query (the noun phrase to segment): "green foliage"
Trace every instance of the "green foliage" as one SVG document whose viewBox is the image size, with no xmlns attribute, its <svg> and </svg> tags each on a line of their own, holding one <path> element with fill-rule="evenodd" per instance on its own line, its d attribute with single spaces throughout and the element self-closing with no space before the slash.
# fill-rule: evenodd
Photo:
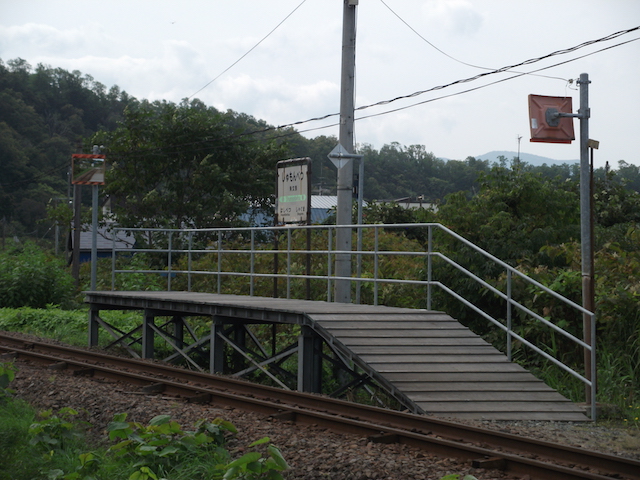
<svg viewBox="0 0 640 480">
<path fill-rule="evenodd" d="M 23 307 L 15 309 L 7 308 L 0 309 L 0 329 L 3 330 L 20 332 L 44 336 L 64 341 L 68 343 L 86 345 L 86 334 L 88 313 L 84 311 L 72 310 L 62 310 L 50 305 L 43 309 L 39 309 L 28 307 Z"/>
<path fill-rule="evenodd" d="M 55 416 L 52 410 L 43 411 L 38 414 L 39 421 L 32 424 L 29 429 L 29 434 L 31 437 L 29 444 L 43 452 L 48 453 L 53 450 L 60 451 L 68 447 L 68 443 L 80 438 L 83 434 L 78 429 L 78 424 L 73 422 L 74 417 L 79 413 L 71 408 L 67 407 L 60 409 Z"/>
<path fill-rule="evenodd" d="M 2 252 L 0 256 L 0 307 L 8 307 L 15 308 L 25 306 L 36 308 L 43 308 L 50 304 L 66 306 L 70 304 L 74 291 L 73 279 L 66 270 L 61 261 L 49 255 L 32 243 L 27 243 L 21 248 L 12 251 Z"/>
<path fill-rule="evenodd" d="M 167 415 L 160 415 L 152 419 L 148 425 L 126 421 L 127 414 L 117 414 L 108 428 L 109 440 L 114 444 L 107 449 L 100 447 L 94 451 L 88 451 L 83 431 L 84 424 L 76 420 L 77 412 L 70 408 L 62 408 L 55 414 L 50 410 L 41 412 L 35 422 L 33 410 L 25 403 L 11 399 L 0 411 L 0 480 L 28 480 L 43 478 L 55 480 L 95 480 L 107 478 L 119 478 L 133 480 L 170 478 L 174 480 L 208 480 L 235 479 L 282 480 L 280 473 L 289 467 L 277 447 L 267 444 L 270 439 L 264 438 L 253 443 L 248 448 L 265 446 L 265 453 L 251 452 L 235 460 L 225 446 L 229 436 L 238 432 L 232 423 L 219 418 L 210 422 L 203 420 L 196 422 L 193 431 L 185 431 Z"/>
<path fill-rule="evenodd" d="M 242 479 L 251 480 L 257 480 L 261 479 L 270 480 L 282 480 L 283 478 L 279 472 L 287 470 L 289 466 L 283 457 L 280 450 L 274 445 L 267 446 L 268 457 L 263 457 L 260 452 L 250 452 L 237 459 L 225 466 L 227 471 L 223 477 L 224 480 Z M 250 448 L 270 442 L 269 437 L 265 437 L 249 445 Z"/>
<path fill-rule="evenodd" d="M 8 388 L 10 383 L 14 380 L 16 371 L 15 366 L 11 363 L 0 363 L 0 403 L 1 405 L 5 397 L 9 396 L 13 392 Z"/>
<path fill-rule="evenodd" d="M 253 137 L 237 139 L 241 128 L 230 126 L 237 122 L 232 112 L 223 114 L 196 100 L 178 105 L 164 102 L 145 103 L 125 109 L 122 125 L 112 132 L 103 131 L 95 136 L 93 142 L 106 145 L 111 168 L 107 173 L 106 191 L 115 198 L 121 199 L 113 205 L 120 224 L 130 226 L 158 226 L 211 227 L 237 224 L 239 216 L 247 211 L 249 205 L 265 207 L 270 205 L 273 191 L 273 174 L 276 162 L 284 155 L 283 149 L 274 142 L 257 142 Z"/>
<path fill-rule="evenodd" d="M 579 233 L 579 203 L 574 184 L 546 178 L 528 171 L 518 164 L 511 168 L 496 166 L 481 176 L 481 191 L 470 199 L 460 193 L 449 196 L 444 204 L 439 207 L 437 217 L 440 222 L 450 227 L 457 233 L 506 262 L 510 263 L 526 258 L 536 257 L 543 246 L 573 240 Z"/>
<path fill-rule="evenodd" d="M 206 471 L 206 476 L 198 476 L 198 478 L 226 479 L 281 480 L 279 472 L 289 468 L 277 447 L 270 444 L 267 448 L 267 456 L 263 458 L 263 454 L 259 452 L 249 452 L 235 460 L 231 460 L 230 454 L 224 447 L 228 435 L 237 433 L 236 428 L 229 422 L 218 418 L 211 422 L 201 421 L 197 422 L 194 431 L 183 431 L 181 427 L 167 415 L 161 415 L 153 418 L 147 426 L 134 422 L 126 422 L 127 414 L 118 414 L 108 428 L 110 440 L 119 442 L 109 448 L 109 452 L 122 459 L 129 467 L 129 480 L 141 480 L 165 478 L 182 478 L 193 473 L 184 472 L 184 466 L 193 464 L 195 460 L 204 464 L 202 474 Z M 270 439 L 266 437 L 249 445 L 250 448 L 268 443 Z"/>
<path fill-rule="evenodd" d="M 396 142 L 384 146 L 378 151 L 369 145 L 365 145 L 359 148 L 359 153 L 364 155 L 366 161 L 364 194 L 366 200 L 389 200 L 401 198 L 423 196 L 426 202 L 435 202 L 441 200 L 448 194 L 460 191 L 472 191 L 477 185 L 478 174 L 490 168 L 488 162 L 470 157 L 463 161 L 437 159 L 434 154 L 426 151 L 425 146 L 419 145 L 403 146 Z"/>
<path fill-rule="evenodd" d="M 130 98 L 127 94 L 114 87 L 107 92 L 105 86 L 86 75 L 40 64 L 34 68 L 24 59 L 8 60 L 6 65 L 0 61 L 0 135 L 0 165 L 3 175 L 0 191 L 0 216 L 6 220 L 4 226 L 8 235 L 43 237 L 52 226 L 51 222 L 42 222 L 46 215 L 45 207 L 51 200 L 66 199 L 68 182 L 67 171 L 72 153 L 76 153 L 77 145 L 82 143 L 82 138 L 94 132 L 101 126 L 112 129 Z"/>
<path fill-rule="evenodd" d="M 38 467 L 34 468 L 35 464 L 40 464 L 42 459 L 33 454 L 32 447 L 27 445 L 29 427 L 33 421 L 35 413 L 27 403 L 12 397 L 0 398 L 0 467 L 0 480 L 29 480 L 37 474 Z M 31 475 L 20 477 L 17 472 L 27 470 Z"/>
</svg>

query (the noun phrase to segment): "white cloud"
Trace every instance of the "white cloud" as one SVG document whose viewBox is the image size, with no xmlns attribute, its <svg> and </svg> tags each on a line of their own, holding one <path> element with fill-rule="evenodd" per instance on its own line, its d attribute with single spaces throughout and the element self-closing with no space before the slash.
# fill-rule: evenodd
<svg viewBox="0 0 640 480">
<path fill-rule="evenodd" d="M 339 86 L 334 83 L 322 80 L 312 83 L 298 83 L 283 77 L 254 77 L 244 74 L 234 76 L 229 75 L 217 81 L 212 87 L 213 91 L 204 93 L 200 97 L 209 99 L 214 106 L 221 110 L 230 109 L 241 112 L 248 112 L 255 117 L 263 119 L 270 123 L 280 125 L 307 119 L 324 114 L 335 105 L 339 95 Z M 216 100 L 221 98 L 225 101 Z"/>
<path fill-rule="evenodd" d="M 436 25 L 451 33 L 467 36 L 471 36 L 480 30 L 483 23 L 483 16 L 473 6 L 470 1 L 462 0 L 434 0 L 425 3 L 423 7 L 424 14 L 428 23 L 435 26 Z"/>
</svg>

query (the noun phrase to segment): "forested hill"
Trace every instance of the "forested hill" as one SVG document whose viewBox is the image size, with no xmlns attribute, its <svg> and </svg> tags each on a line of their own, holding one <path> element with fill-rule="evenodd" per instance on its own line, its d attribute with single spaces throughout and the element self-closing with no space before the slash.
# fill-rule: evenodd
<svg viewBox="0 0 640 480">
<path fill-rule="evenodd" d="M 68 193 L 68 173 L 72 153 L 82 153 L 83 141 L 101 128 L 114 128 L 121 116 L 124 108 L 133 98 L 116 86 L 108 89 L 88 75 L 40 65 L 33 69 L 25 60 L 17 59 L 0 64 L 0 215 L 7 235 L 41 237 L 49 227 L 40 221 L 46 217 L 46 206 L 51 202 L 66 202 Z"/>
<path fill-rule="evenodd" d="M 136 118 L 148 129 L 144 141 L 164 135 L 155 145 L 152 139 L 146 146 L 147 150 L 161 147 L 167 152 L 177 152 L 174 134 L 189 139 L 189 146 L 197 145 L 199 132 L 228 132 L 215 141 L 223 142 L 231 158 L 241 158 L 250 151 L 262 159 L 263 197 L 272 196 L 272 174 L 275 178 L 275 162 L 280 159 L 309 156 L 313 161 L 313 193 L 335 194 L 336 171 L 326 155 L 338 144 L 335 137 L 323 135 L 309 140 L 292 129 L 277 129 L 248 115 L 231 111 L 220 112 L 195 100 L 175 106 L 169 102 L 138 100 L 116 86 L 107 87 L 87 74 L 43 65 L 32 66 L 24 59 L 0 60 L 0 217 L 3 223 L 3 237 L 23 236 L 43 238 L 54 224 L 47 217 L 47 205 L 68 205 L 70 154 L 90 152 L 93 142 L 99 138 L 124 141 L 133 138 L 126 130 Z M 489 162 L 469 157 L 463 160 L 441 160 L 421 145 L 404 146 L 394 142 L 377 150 L 369 145 L 358 146 L 365 159 L 364 195 L 367 200 L 386 200 L 422 196 L 425 201 L 443 201 L 448 194 L 465 191 L 469 197 L 478 191 L 478 175 L 489 172 L 493 165 Z M 535 167 L 524 165 L 527 169 L 548 177 L 572 178 L 577 174 L 575 165 L 559 165 Z M 629 188 L 640 190 L 640 173 L 637 167 L 621 162 L 618 171 L 618 180 L 624 180 Z M 216 167 L 222 146 L 208 140 L 192 151 Z M 182 115 L 193 124 L 158 125 L 168 120 L 169 112 Z M 149 163 L 169 160 L 169 154 L 146 158 L 138 153 L 139 161 Z M 116 146 L 105 143 L 108 161 L 115 158 Z M 234 198 L 239 201 L 255 201 L 237 190 Z M 126 154 L 126 141 L 118 146 L 120 156 Z M 84 189 L 85 200 L 89 203 L 90 189 Z M 239 203 L 226 214 L 236 215 Z M 502 157 L 501 162 L 507 165 L 514 159 Z M 235 146 L 228 145 L 230 138 L 237 138 Z M 243 189 L 250 189 L 251 185 L 245 181 Z"/>
</svg>

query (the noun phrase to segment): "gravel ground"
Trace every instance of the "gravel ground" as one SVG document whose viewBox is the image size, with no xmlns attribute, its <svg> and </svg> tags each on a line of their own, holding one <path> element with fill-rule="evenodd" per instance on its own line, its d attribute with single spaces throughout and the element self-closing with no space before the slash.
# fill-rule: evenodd
<svg viewBox="0 0 640 480">
<path fill-rule="evenodd" d="M 330 479 L 335 480 L 358 479 L 436 480 L 448 474 L 473 475 L 480 480 L 521 478 L 500 472 L 472 468 L 469 462 L 460 462 L 455 459 L 437 457 L 404 445 L 388 445 L 372 443 L 363 437 L 335 433 L 312 426 L 302 426 L 274 420 L 264 415 L 210 405 L 187 404 L 178 399 L 161 396 L 141 395 L 135 387 L 72 375 L 63 371 L 53 371 L 18 361 L 16 378 L 11 386 L 18 396 L 26 400 L 39 409 L 58 409 L 64 407 L 71 407 L 82 412 L 82 419 L 94 425 L 90 433 L 97 438 L 104 438 L 105 429 L 115 413 L 128 412 L 128 420 L 145 423 L 158 414 L 169 414 L 187 430 L 199 419 L 211 420 L 218 417 L 231 421 L 240 432 L 229 446 L 239 457 L 249 443 L 267 435 L 281 450 L 292 469 L 286 474 L 286 479 Z M 637 428 L 625 428 L 602 424 L 545 422 L 468 422 L 483 427 L 640 459 L 640 433 Z"/>
</svg>

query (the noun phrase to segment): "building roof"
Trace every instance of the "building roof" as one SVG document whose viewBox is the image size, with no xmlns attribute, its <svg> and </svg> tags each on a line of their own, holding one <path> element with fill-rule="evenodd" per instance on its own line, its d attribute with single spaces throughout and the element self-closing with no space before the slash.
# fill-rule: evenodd
<svg viewBox="0 0 640 480">
<path fill-rule="evenodd" d="M 114 245 L 114 239 L 113 232 L 106 227 L 99 227 L 97 234 L 97 249 L 100 251 L 111 251 Z M 119 231 L 116 238 L 115 246 L 119 249 L 132 248 L 135 242 L 135 238 L 127 232 Z M 90 227 L 88 231 L 82 231 L 80 234 L 80 250 L 83 251 L 91 250 L 92 246 L 92 239 L 93 233 Z M 73 235 L 71 232 L 70 237 L 70 243 L 72 246 L 73 240 Z"/>
</svg>

